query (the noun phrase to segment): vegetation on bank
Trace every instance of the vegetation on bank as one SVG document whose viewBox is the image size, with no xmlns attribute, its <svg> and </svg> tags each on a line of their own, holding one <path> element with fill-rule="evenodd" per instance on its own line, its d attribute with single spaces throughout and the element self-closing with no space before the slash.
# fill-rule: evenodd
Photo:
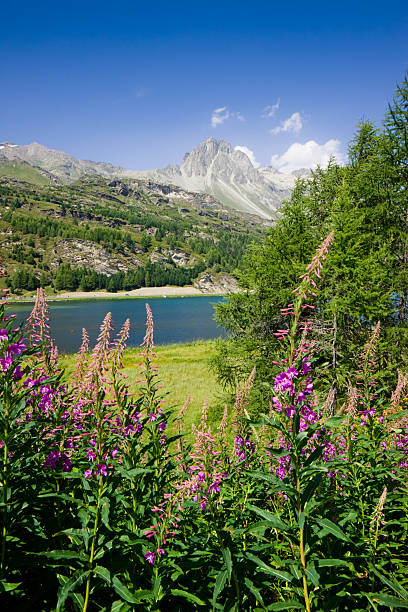
<svg viewBox="0 0 408 612">
<path fill-rule="evenodd" d="M 185 435 L 185 406 L 175 411 L 168 405 L 155 364 L 152 315 L 147 306 L 147 329 L 140 356 L 140 390 L 133 395 L 123 368 L 123 353 L 129 330 L 129 320 L 112 341 L 110 312 L 104 319 L 96 346 L 90 351 L 86 331 L 73 371 L 64 371 L 49 336 L 47 306 L 42 290 L 23 333 L 1 311 L 0 434 L 3 452 L 0 456 L 2 510 L 0 517 L 0 581 L 4 606 L 14 610 L 114 611 L 145 610 L 233 610 L 380 611 L 408 608 L 408 478 L 407 375 L 400 374 L 397 387 L 391 392 L 376 382 L 379 323 L 361 351 L 358 369 L 348 377 L 348 395 L 340 410 L 333 416 L 332 392 L 320 403 L 313 387 L 319 375 L 319 352 L 308 340 L 310 304 L 333 238 L 332 232 L 319 248 L 299 282 L 292 304 L 285 311 L 286 322 L 274 360 L 281 368 L 272 383 L 274 395 L 267 413 L 256 418 L 249 393 L 256 371 L 238 389 L 234 404 L 226 407 L 217 427 L 209 425 L 206 402 L 198 425 L 193 428 L 192 442 Z"/>
</svg>

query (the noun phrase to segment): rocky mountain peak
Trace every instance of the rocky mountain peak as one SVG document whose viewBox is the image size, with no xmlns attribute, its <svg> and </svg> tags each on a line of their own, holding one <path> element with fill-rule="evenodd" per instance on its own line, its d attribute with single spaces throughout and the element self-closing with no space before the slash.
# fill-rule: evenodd
<svg viewBox="0 0 408 612">
<path fill-rule="evenodd" d="M 175 164 L 157 170 L 143 171 L 128 170 L 106 163 L 78 159 L 66 153 L 48 148 L 36 142 L 23 146 L 6 143 L 0 144 L 0 153 L 10 160 L 18 159 L 33 165 L 39 170 L 48 172 L 56 180 L 68 183 L 75 181 L 86 174 L 97 175 L 112 179 L 122 177 L 151 179 L 159 183 L 176 186 L 188 191 L 207 194 L 218 200 L 227 207 L 271 219 L 283 200 L 289 197 L 295 181 L 295 176 L 285 175 L 268 166 L 256 169 L 244 152 L 233 148 L 229 142 L 209 137 L 184 156 L 181 166 Z"/>
</svg>

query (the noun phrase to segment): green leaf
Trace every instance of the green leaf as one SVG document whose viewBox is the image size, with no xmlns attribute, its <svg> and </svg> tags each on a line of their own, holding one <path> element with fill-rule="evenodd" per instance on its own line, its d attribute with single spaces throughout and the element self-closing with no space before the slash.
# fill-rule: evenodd
<svg viewBox="0 0 408 612">
<path fill-rule="evenodd" d="M 130 610 L 130 606 L 126 603 L 120 600 L 116 600 L 118 601 L 113 602 L 111 607 L 111 611 L 109 612 L 127 612 Z"/>
<path fill-rule="evenodd" d="M 151 591 L 143 590 L 137 591 L 133 594 L 129 591 L 127 587 L 121 583 L 119 579 L 115 576 L 112 581 L 113 587 L 116 592 L 120 597 L 126 601 L 131 604 L 137 604 L 141 602 L 152 598 Z"/>
<path fill-rule="evenodd" d="M 245 583 L 248 588 L 260 605 L 264 607 L 264 603 L 261 595 L 259 591 L 255 586 L 252 581 L 248 578 L 245 578 Z"/>
<path fill-rule="evenodd" d="M 248 504 L 247 507 L 250 511 L 251 510 L 260 516 L 268 521 L 270 527 L 285 531 L 289 531 L 289 526 L 281 521 L 276 515 L 266 510 L 257 507 L 250 504 Z"/>
<path fill-rule="evenodd" d="M 171 592 L 173 595 L 182 597 L 193 603 L 195 603 L 198 605 L 206 605 L 205 602 L 200 599 L 196 596 L 186 591 L 178 589 L 172 589 Z"/>
<path fill-rule="evenodd" d="M 347 542 L 351 542 L 349 538 L 340 528 L 340 527 L 328 519 L 314 519 L 323 529 L 325 536 L 328 532 L 333 535 L 337 538 Z"/>
<path fill-rule="evenodd" d="M 72 593 L 72 591 L 69 595 L 69 596 L 76 604 L 79 610 L 82 610 L 84 606 L 84 599 L 81 593 Z"/>
<path fill-rule="evenodd" d="M 369 595 L 375 603 L 392 608 L 399 608 L 408 609 L 408 601 L 403 601 L 393 596 L 385 594 L 378 593 L 370 593 L 368 594 L 364 594 L 368 597 Z"/>
<path fill-rule="evenodd" d="M 94 569 L 94 574 L 99 577 L 105 582 L 110 585 L 111 581 L 111 578 L 110 573 L 108 569 L 101 566 L 96 566 Z"/>
<path fill-rule="evenodd" d="M 21 582 L 17 583 L 9 583 L 5 581 L 1 580 L 0 581 L 0 593 L 2 593 L 12 591 L 19 587 L 21 584 Z"/>
<path fill-rule="evenodd" d="M 306 516 L 304 512 L 301 512 L 298 516 L 297 520 L 299 528 L 302 529 L 304 529 L 305 520 Z"/>
<path fill-rule="evenodd" d="M 224 561 L 226 565 L 228 576 L 228 577 L 229 582 L 231 578 L 232 566 L 232 561 L 230 549 L 228 547 L 222 549 L 222 553 Z"/>
<path fill-rule="evenodd" d="M 307 567 L 305 571 L 306 574 L 309 578 L 315 587 L 318 587 L 320 584 L 320 577 L 315 568 L 313 567 Z"/>
<path fill-rule="evenodd" d="M 60 559 L 76 559 L 80 560 L 85 557 L 79 553 L 75 551 L 63 550 L 56 550 L 48 552 L 41 553 L 37 553 L 40 555 L 48 558 L 57 560 Z"/>
<path fill-rule="evenodd" d="M 105 497 L 101 499 L 101 518 L 103 523 L 108 530 L 110 530 L 111 529 L 109 523 L 110 503 L 109 499 Z"/>
<path fill-rule="evenodd" d="M 215 603 L 218 597 L 223 590 L 226 584 L 227 578 L 227 570 L 222 570 L 217 576 L 217 577 L 214 588 L 212 601 L 213 599 L 213 604 Z"/>
<path fill-rule="evenodd" d="M 306 459 L 303 464 L 303 467 L 307 467 L 311 464 L 322 455 L 324 447 L 322 445 L 318 445 Z"/>
<path fill-rule="evenodd" d="M 267 609 L 271 611 L 276 612 L 287 610 L 300 609 L 304 610 L 304 604 L 301 603 L 295 600 L 290 600 L 286 602 L 278 602 L 270 605 Z"/>
<path fill-rule="evenodd" d="M 384 576 L 379 572 L 370 564 L 370 569 L 373 573 L 379 577 L 382 582 L 388 586 L 395 592 L 402 597 L 404 601 L 408 601 L 408 592 L 403 586 Z"/>
<path fill-rule="evenodd" d="M 301 501 L 302 507 L 305 507 L 312 498 L 316 490 L 320 483 L 322 478 L 322 474 L 318 474 L 310 480 L 305 488 L 303 493 L 301 497 Z"/>
<path fill-rule="evenodd" d="M 260 569 L 266 573 L 273 575 L 278 578 L 287 582 L 291 583 L 293 580 L 293 576 L 287 572 L 273 568 L 268 565 L 256 556 L 251 553 L 247 552 L 246 554 L 247 558 L 254 562 L 258 567 Z"/>
<path fill-rule="evenodd" d="M 325 421 L 325 427 L 331 428 L 332 427 L 336 427 L 341 424 L 346 420 L 347 416 L 343 415 L 339 415 L 341 416 L 333 416 L 329 418 Z"/>
<path fill-rule="evenodd" d="M 59 591 L 56 612 L 58 612 L 64 608 L 62 608 L 69 594 L 77 588 L 89 575 L 91 571 L 84 571 L 81 569 L 79 569 L 64 583 L 62 587 Z"/>
<path fill-rule="evenodd" d="M 317 560 L 317 563 L 319 567 L 338 567 L 342 566 L 346 567 L 350 567 L 351 563 L 351 561 L 347 561 L 339 559 L 325 558 L 327 559 L 321 559 Z"/>
</svg>

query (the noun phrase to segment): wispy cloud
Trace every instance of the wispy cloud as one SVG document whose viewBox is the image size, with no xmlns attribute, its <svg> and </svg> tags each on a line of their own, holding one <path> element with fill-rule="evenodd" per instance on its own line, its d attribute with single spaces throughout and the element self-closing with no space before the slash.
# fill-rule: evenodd
<svg viewBox="0 0 408 612">
<path fill-rule="evenodd" d="M 303 120 L 301 114 L 298 112 L 294 112 L 288 119 L 282 121 L 280 125 L 270 130 L 271 134 L 275 135 L 281 132 L 288 132 L 299 133 L 303 126 Z"/>
<path fill-rule="evenodd" d="M 268 105 L 263 109 L 262 114 L 261 113 L 262 118 L 269 118 L 273 117 L 280 106 L 280 97 L 274 105 Z"/>
<path fill-rule="evenodd" d="M 330 158 L 334 157 L 337 163 L 343 164 L 345 160 L 343 154 L 340 149 L 340 141 L 335 139 L 330 139 L 325 143 L 320 145 L 315 140 L 310 140 L 305 143 L 295 143 L 291 145 L 283 155 L 273 155 L 271 159 L 271 165 L 275 167 L 282 172 L 287 173 L 303 168 L 316 168 L 317 165 L 324 167 L 328 164 Z"/>
<path fill-rule="evenodd" d="M 216 109 L 212 112 L 211 121 L 211 126 L 215 129 L 218 125 L 222 125 L 226 120 L 231 119 L 236 119 L 240 121 L 245 121 L 244 117 L 238 110 L 237 112 L 231 111 L 225 106 Z"/>
<path fill-rule="evenodd" d="M 234 149 L 242 152 L 247 155 L 252 164 L 257 169 L 260 165 L 256 160 L 254 152 L 252 150 L 245 146 L 235 146 Z"/>
<path fill-rule="evenodd" d="M 142 87 L 138 89 L 136 93 L 136 98 L 141 98 L 146 96 L 147 90 L 143 87 Z"/>
</svg>

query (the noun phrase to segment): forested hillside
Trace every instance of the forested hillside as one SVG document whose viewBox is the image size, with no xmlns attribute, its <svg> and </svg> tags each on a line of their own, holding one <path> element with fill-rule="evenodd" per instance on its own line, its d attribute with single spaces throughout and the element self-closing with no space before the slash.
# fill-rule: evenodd
<svg viewBox="0 0 408 612">
<path fill-rule="evenodd" d="M 232 273 L 241 265 L 243 254 L 248 244 L 261 236 L 266 223 L 254 216 L 227 211 L 215 200 L 209 196 L 189 193 L 178 188 L 145 181 L 111 181 L 97 177 L 86 177 L 70 186 L 33 184 L 16 178 L 16 164 L 3 162 L 2 169 L 3 176 L 0 180 L 0 252 L 11 291 L 32 290 L 40 286 L 51 286 L 57 290 L 91 290 L 104 288 L 111 291 L 128 290 L 145 286 L 182 285 L 191 284 L 202 272 L 209 271 L 213 275 Z"/>
</svg>

